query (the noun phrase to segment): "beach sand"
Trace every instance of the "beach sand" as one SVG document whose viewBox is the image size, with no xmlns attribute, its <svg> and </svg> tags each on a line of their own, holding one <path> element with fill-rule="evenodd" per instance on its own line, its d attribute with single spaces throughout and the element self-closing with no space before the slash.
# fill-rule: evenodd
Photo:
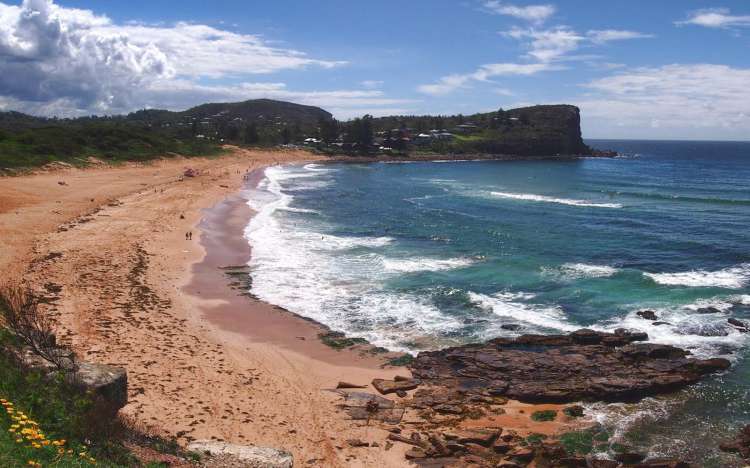
<svg viewBox="0 0 750 468">
<path fill-rule="evenodd" d="M 0 180 L 0 268 L 8 279 L 23 274 L 28 281 L 53 300 L 49 311 L 57 321 L 59 341 L 70 343 L 83 359 L 127 367 L 130 399 L 123 413 L 154 432 L 177 437 L 182 443 L 197 439 L 210 439 L 287 449 L 300 466 L 405 466 L 406 444 L 397 444 L 387 451 L 382 444 L 388 433 L 377 425 L 351 421 L 336 405 L 341 397 L 332 390 L 340 380 L 365 385 L 373 379 L 409 374 L 405 368 L 381 367 L 387 356 L 363 352 L 363 348 L 338 351 L 323 344 L 316 336 L 326 330 L 317 324 L 244 295 L 241 286 L 233 288 L 225 267 L 246 265 L 251 252 L 242 234 L 252 214 L 241 189 L 261 178 L 260 169 L 272 164 L 312 161 L 322 158 L 305 152 L 253 151 L 231 147 L 225 157 L 204 159 L 168 159 L 152 163 L 56 170 Z M 526 405 L 516 420 L 505 415 L 502 425 L 526 432 L 554 432 L 557 426 L 532 424 L 527 417 L 535 408 Z M 350 448 L 348 438 L 380 443 L 380 447 Z M 199 177 L 181 177 L 186 166 L 200 170 Z M 186 240 L 185 233 L 192 231 L 192 240 Z"/>
</svg>

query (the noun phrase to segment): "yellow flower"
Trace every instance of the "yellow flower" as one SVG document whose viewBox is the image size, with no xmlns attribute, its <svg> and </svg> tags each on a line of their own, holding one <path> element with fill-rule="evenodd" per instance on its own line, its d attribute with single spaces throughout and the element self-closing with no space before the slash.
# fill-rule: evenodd
<svg viewBox="0 0 750 468">
<path fill-rule="evenodd" d="M 16 441 L 16 443 L 22 443 L 23 441 L 23 439 L 21 438 L 17 438 Z"/>
</svg>

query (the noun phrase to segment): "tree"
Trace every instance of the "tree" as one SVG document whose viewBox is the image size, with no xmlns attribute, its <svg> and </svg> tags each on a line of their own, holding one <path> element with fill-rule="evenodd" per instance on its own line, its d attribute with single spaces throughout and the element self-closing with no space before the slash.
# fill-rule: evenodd
<svg viewBox="0 0 750 468">
<path fill-rule="evenodd" d="M 240 130 L 238 126 L 234 125 L 230 125 L 227 130 L 227 134 L 226 136 L 228 140 L 233 141 L 237 141 L 239 138 L 240 134 Z"/>
<path fill-rule="evenodd" d="M 339 134 L 339 122 L 334 119 L 325 119 L 321 118 L 318 123 L 320 138 L 327 144 L 329 144 L 337 139 Z"/>
<path fill-rule="evenodd" d="M 252 123 L 245 127 L 244 138 L 244 143 L 249 145 L 257 144 L 259 140 L 258 130 L 256 124 Z"/>
<path fill-rule="evenodd" d="M 355 144 L 359 152 L 363 154 L 368 154 L 373 142 L 373 125 L 372 123 L 373 117 L 368 114 L 361 118 L 356 118 L 349 123 L 346 138 L 347 142 L 350 143 Z"/>
<path fill-rule="evenodd" d="M 284 126 L 284 127 L 280 133 L 281 137 L 282 144 L 287 145 L 291 142 L 292 137 L 291 132 L 288 126 Z"/>
</svg>

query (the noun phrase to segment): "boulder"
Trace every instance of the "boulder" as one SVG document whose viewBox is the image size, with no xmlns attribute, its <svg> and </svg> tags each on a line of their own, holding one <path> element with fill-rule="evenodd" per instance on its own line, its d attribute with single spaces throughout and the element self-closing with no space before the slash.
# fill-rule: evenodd
<svg viewBox="0 0 750 468">
<path fill-rule="evenodd" d="M 658 319 L 654 311 L 650 310 L 642 310 L 635 313 L 640 317 L 645 319 L 648 320 L 654 321 Z"/>
<path fill-rule="evenodd" d="M 722 451 L 739 454 L 744 460 L 750 460 L 750 424 L 743 427 L 736 436 L 734 440 L 723 442 L 719 447 Z"/>
<path fill-rule="evenodd" d="M 735 326 L 735 327 L 747 330 L 749 326 L 745 323 L 737 319 L 733 318 L 729 318 L 727 321 L 729 324 Z"/>
<path fill-rule="evenodd" d="M 271 448 L 248 445 L 238 445 L 215 441 L 203 440 L 193 442 L 188 445 L 188 450 L 200 453 L 204 453 L 222 460 L 222 466 L 242 467 L 253 468 L 292 468 L 294 464 L 292 454 L 286 451 Z"/>
<path fill-rule="evenodd" d="M 614 459 L 622 463 L 630 465 L 634 464 L 639 463 L 645 459 L 645 455 L 639 453 L 633 452 L 621 452 L 623 453 L 618 453 L 614 455 Z"/>
<path fill-rule="evenodd" d="M 372 384 L 375 389 L 382 394 L 395 393 L 399 391 L 406 391 L 415 389 L 420 385 L 421 381 L 417 379 L 401 379 L 397 380 L 373 379 Z"/>
<path fill-rule="evenodd" d="M 78 370 L 73 373 L 71 377 L 74 382 L 82 387 L 85 391 L 90 392 L 99 397 L 112 412 L 115 413 L 127 404 L 127 373 L 124 368 L 101 364 L 85 362 L 78 363 Z"/>
</svg>

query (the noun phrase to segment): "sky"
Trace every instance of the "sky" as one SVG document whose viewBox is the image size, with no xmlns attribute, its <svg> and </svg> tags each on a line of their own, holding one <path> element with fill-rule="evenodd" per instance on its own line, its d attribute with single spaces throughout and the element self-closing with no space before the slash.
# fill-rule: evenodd
<svg viewBox="0 0 750 468">
<path fill-rule="evenodd" d="M 204 102 L 237 101 L 263 97 L 321 106 L 343 120 L 369 113 L 376 116 L 399 114 L 466 114 L 538 104 L 568 103 L 580 107 L 585 138 L 750 140 L 750 5 L 749 1 L 636 0 L 604 2 L 577 0 L 538 1 L 462 0 L 361 1 L 357 0 L 275 1 L 221 0 L 144 1 L 32 0 L 0 2 L 0 110 L 16 110 L 37 115 L 64 116 L 117 114 L 144 108 L 183 110 Z"/>
</svg>

